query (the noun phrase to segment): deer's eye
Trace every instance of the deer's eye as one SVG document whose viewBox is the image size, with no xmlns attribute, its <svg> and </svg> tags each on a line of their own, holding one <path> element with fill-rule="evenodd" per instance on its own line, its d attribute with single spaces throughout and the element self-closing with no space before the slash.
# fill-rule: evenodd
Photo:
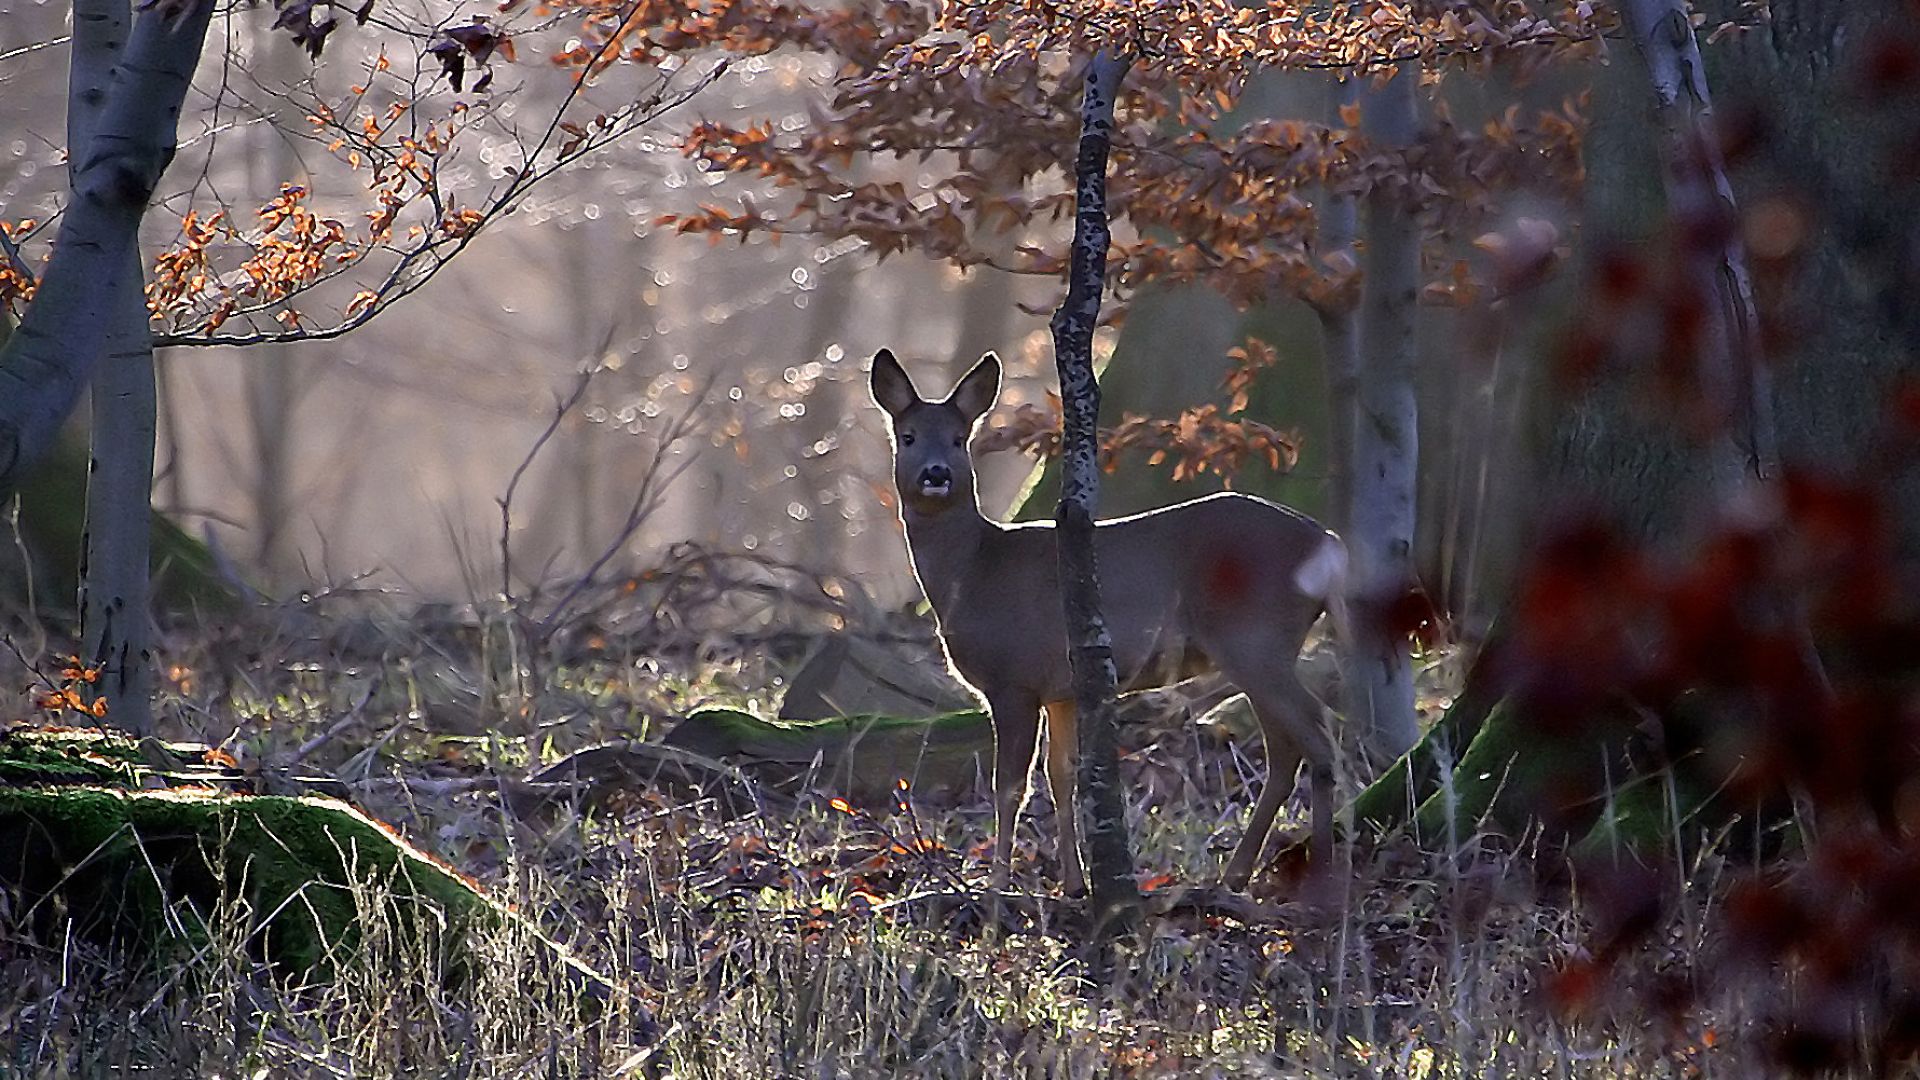
<svg viewBox="0 0 1920 1080">
<path fill-rule="evenodd" d="M 913 432 L 909 431 L 904 431 L 900 433 L 900 441 L 903 446 L 912 446 L 915 440 L 915 436 Z"/>
<path fill-rule="evenodd" d="M 963 448 L 965 441 L 965 435 L 956 435 L 953 440 L 953 446 L 956 448 Z"/>
</svg>

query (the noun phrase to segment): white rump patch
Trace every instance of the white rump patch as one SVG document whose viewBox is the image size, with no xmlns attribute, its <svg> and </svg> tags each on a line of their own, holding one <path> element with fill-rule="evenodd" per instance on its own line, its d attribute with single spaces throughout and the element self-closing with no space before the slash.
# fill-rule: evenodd
<svg viewBox="0 0 1920 1080">
<path fill-rule="evenodd" d="M 1328 599 L 1343 583 L 1347 574 L 1349 559 L 1343 543 L 1329 534 L 1316 552 L 1297 567 L 1293 575 L 1296 587 L 1303 596 L 1321 600 Z"/>
</svg>

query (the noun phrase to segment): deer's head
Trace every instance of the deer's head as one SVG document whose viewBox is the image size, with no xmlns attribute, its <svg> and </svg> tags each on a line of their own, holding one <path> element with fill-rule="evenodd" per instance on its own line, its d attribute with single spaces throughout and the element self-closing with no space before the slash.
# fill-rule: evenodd
<svg viewBox="0 0 1920 1080">
<path fill-rule="evenodd" d="M 887 415 L 893 439 L 896 487 L 904 510 L 923 515 L 938 514 L 952 507 L 974 507 L 974 477 L 968 442 L 975 425 L 997 400 L 1001 375 L 1000 363 L 994 353 L 986 353 L 944 400 L 925 401 L 891 351 L 883 348 L 873 359 L 870 388 L 874 400 Z"/>
</svg>

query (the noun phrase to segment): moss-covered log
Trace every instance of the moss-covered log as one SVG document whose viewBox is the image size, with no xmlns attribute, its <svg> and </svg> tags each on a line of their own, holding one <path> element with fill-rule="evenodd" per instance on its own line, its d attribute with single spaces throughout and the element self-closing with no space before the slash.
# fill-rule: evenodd
<svg viewBox="0 0 1920 1080">
<path fill-rule="evenodd" d="M 471 971 L 471 935 L 511 931 L 553 964 L 557 981 L 599 998 L 611 985 L 480 891 L 473 882 L 405 842 L 391 830 L 339 800 L 238 794 L 208 786 L 166 787 L 166 775 L 147 764 L 155 749 L 113 732 L 22 728 L 0 735 L 0 878 L 17 925 L 51 942 L 71 931 L 166 963 L 240 929 L 252 957 L 290 974 L 325 976 L 356 952 L 372 925 L 384 921 L 431 953 L 437 970 L 456 981 Z M 247 920 L 241 927 L 218 924 L 227 917 Z"/>
<path fill-rule="evenodd" d="M 1649 856 L 1675 842 L 1737 824 L 1767 826 L 1781 815 L 1735 801 L 1740 760 L 1700 744 L 1696 735 L 1713 724 L 1712 712 L 1699 697 L 1689 697 L 1668 716 L 1656 718 L 1627 711 L 1574 724 L 1528 711 L 1516 695 L 1502 698 L 1484 711 L 1465 696 L 1453 711 L 1469 708 L 1479 722 L 1436 725 L 1422 743 L 1359 795 L 1346 816 L 1362 839 L 1406 829 L 1425 847 L 1454 845 L 1485 829 L 1516 839 L 1537 831 L 1546 843 L 1583 859 L 1610 854 Z M 1655 750 L 1645 724 L 1659 727 L 1662 746 Z M 1470 730 L 1465 750 L 1456 757 L 1453 745 Z"/>
<path fill-rule="evenodd" d="M 1495 678 L 1501 646 L 1497 627 L 1469 673 L 1463 690 L 1439 721 L 1430 727 L 1416 745 L 1382 773 L 1353 801 L 1345 818 L 1363 831 L 1383 832 L 1407 822 L 1412 813 L 1439 790 L 1441 777 L 1452 772 L 1488 722 L 1505 694 L 1504 684 Z"/>
<path fill-rule="evenodd" d="M 897 783 L 904 779 L 917 794 L 952 798 L 969 791 L 985 772 L 993 743 L 991 724 L 983 710 L 966 710 L 923 719 L 865 715 L 802 722 L 769 720 L 737 709 L 711 708 L 692 713 L 662 740 L 666 745 L 727 763 L 775 791 L 794 795 L 804 788 L 833 792 L 860 804 L 881 805 L 893 797 Z"/>
</svg>

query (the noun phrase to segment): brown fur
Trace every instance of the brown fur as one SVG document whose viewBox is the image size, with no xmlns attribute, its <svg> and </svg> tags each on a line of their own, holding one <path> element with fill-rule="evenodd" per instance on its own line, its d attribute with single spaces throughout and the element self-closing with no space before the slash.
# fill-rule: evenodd
<svg viewBox="0 0 1920 1080">
<path fill-rule="evenodd" d="M 1324 852 L 1331 844 L 1332 750 L 1320 703 L 1301 686 L 1293 669 L 1305 636 L 1339 586 L 1346 560 L 1339 539 L 1303 514 L 1264 500 L 1228 492 L 1096 525 L 1095 546 L 1105 614 L 1123 689 L 1147 688 L 1215 667 L 1247 695 L 1261 726 L 1270 768 L 1269 779 L 1224 877 L 1231 887 L 1245 886 L 1302 757 L 1311 767 L 1315 844 Z M 1049 719 L 1048 779 L 1060 817 L 1061 861 L 1069 892 L 1085 889 L 1072 810 L 1074 710 L 1054 527 L 1049 523 L 1006 525 L 986 519 L 977 505 L 967 439 L 998 395 L 999 363 L 988 353 L 943 401 L 924 401 L 889 351 L 875 357 L 871 383 L 874 399 L 887 412 L 894 438 L 895 480 L 915 573 L 937 616 L 941 640 L 953 669 L 986 700 L 996 734 L 994 886 L 1005 886 L 1013 819 L 1024 799 L 1043 709 Z"/>
</svg>

